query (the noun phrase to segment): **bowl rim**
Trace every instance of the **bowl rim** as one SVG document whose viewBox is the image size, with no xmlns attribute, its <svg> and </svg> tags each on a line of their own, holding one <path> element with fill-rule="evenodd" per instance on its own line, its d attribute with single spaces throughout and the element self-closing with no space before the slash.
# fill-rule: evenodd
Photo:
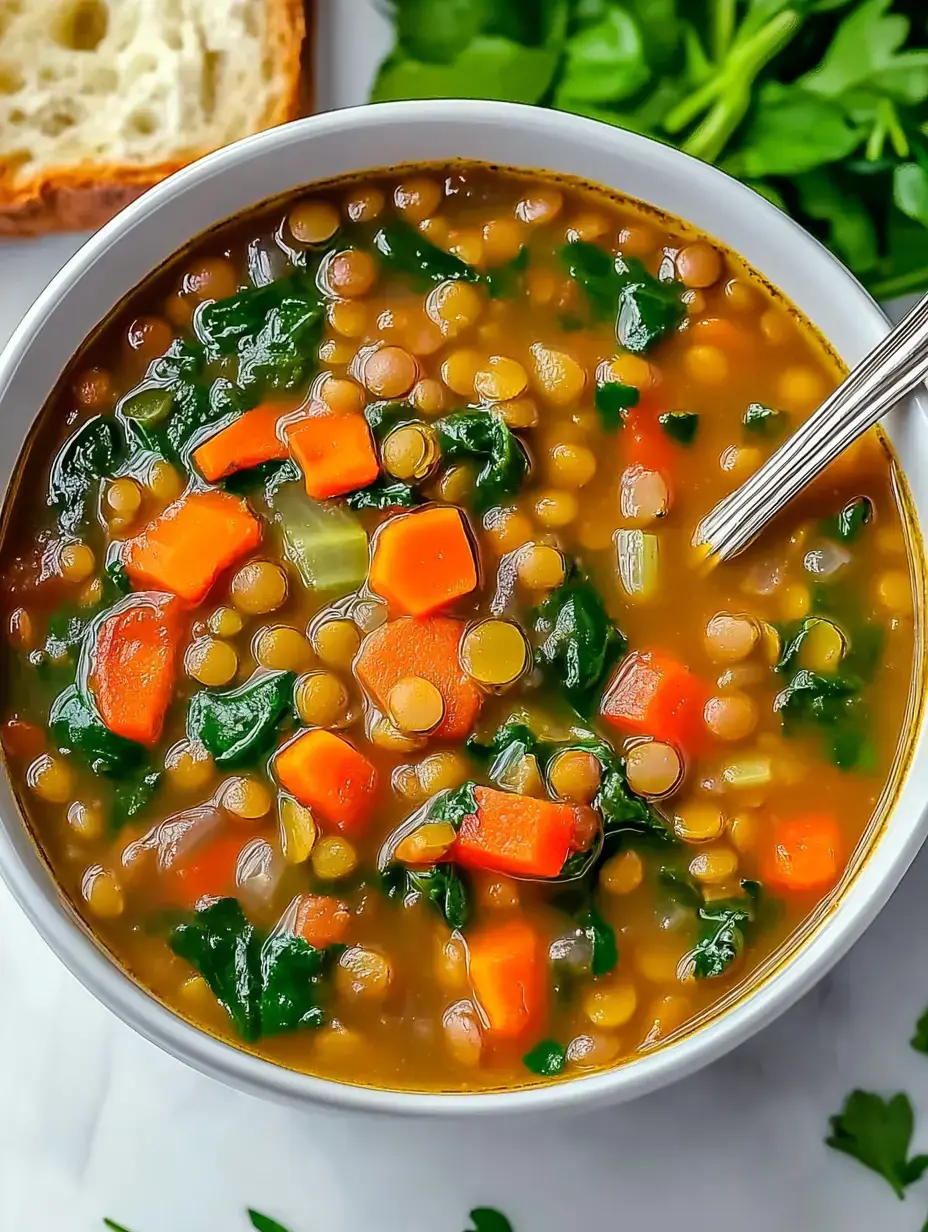
<svg viewBox="0 0 928 1232">
<path fill-rule="evenodd" d="M 121 1019 L 153 1043 L 202 1072 L 245 1091 L 300 1106 L 313 1102 L 369 1112 L 452 1115 L 509 1114 L 619 1102 L 651 1092 L 721 1057 L 794 1003 L 849 949 L 889 898 L 923 841 L 928 823 L 916 778 L 928 783 L 928 747 L 923 710 L 913 721 L 909 757 L 898 792 L 864 863 L 833 909 L 772 976 L 716 1018 L 660 1049 L 610 1070 L 550 1084 L 475 1093 L 409 1091 L 356 1086 L 293 1071 L 207 1034 L 160 1003 L 128 974 L 92 936 L 58 888 L 38 851 L 30 854 L 21 840 L 26 829 L 8 784 L 0 782 L 0 875 L 37 931 L 78 980 Z M 242 164 L 255 164 L 271 152 L 306 150 L 322 135 L 351 137 L 363 132 L 379 139 L 437 125 L 509 128 L 547 146 L 556 165 L 567 142 L 597 143 L 607 157 L 637 156 L 686 179 L 696 193 L 726 199 L 777 236 L 794 260 L 825 280 L 841 315 L 857 314 L 861 335 L 871 346 L 888 331 L 887 318 L 860 284 L 816 239 L 765 199 L 721 171 L 648 138 L 570 114 L 510 103 L 441 100 L 376 104 L 318 115 L 254 135 L 203 158 L 151 189 L 90 238 L 66 264 L 29 309 L 0 356 L 0 415 L 19 367 L 42 339 L 44 322 L 67 291 L 71 293 L 117 241 L 147 223 L 169 203 Z"/>
</svg>

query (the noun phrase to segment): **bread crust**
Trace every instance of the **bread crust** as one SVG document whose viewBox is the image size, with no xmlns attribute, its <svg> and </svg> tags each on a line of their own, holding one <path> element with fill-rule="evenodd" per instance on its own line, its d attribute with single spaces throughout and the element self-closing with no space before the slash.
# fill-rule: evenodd
<svg viewBox="0 0 928 1232">
<path fill-rule="evenodd" d="M 213 151 L 211 146 L 182 159 L 150 165 L 87 163 L 50 169 L 28 179 L 17 174 L 17 167 L 0 168 L 0 237 L 28 237 L 56 231 L 97 229 L 148 189 L 187 164 Z M 283 75 L 283 87 L 254 131 L 270 128 L 302 115 L 307 94 L 300 75 L 306 22 L 303 0 L 264 0 L 268 7 L 267 54 L 277 62 Z"/>
</svg>

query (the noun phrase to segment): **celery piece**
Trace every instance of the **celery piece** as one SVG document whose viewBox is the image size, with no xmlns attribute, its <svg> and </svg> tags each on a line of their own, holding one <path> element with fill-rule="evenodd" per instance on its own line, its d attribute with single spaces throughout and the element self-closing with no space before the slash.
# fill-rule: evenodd
<svg viewBox="0 0 928 1232">
<path fill-rule="evenodd" d="M 369 557 L 367 534 L 360 522 L 351 512 L 333 503 L 322 503 L 312 500 L 296 485 L 288 484 L 273 494 L 272 505 L 282 532 L 286 555 L 298 569 L 306 586 L 312 589 L 343 595 L 359 587 L 367 575 Z"/>
</svg>

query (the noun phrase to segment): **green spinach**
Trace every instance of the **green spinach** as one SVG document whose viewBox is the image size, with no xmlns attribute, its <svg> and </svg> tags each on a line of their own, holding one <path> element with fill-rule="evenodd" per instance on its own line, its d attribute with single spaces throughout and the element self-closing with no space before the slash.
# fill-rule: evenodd
<svg viewBox="0 0 928 1232">
<path fill-rule="evenodd" d="M 591 943 L 591 953 L 590 972 L 595 977 L 607 975 L 615 969 L 619 960 L 619 951 L 614 929 L 595 907 L 591 906 L 578 918 L 578 927 Z"/>
<path fill-rule="evenodd" d="M 114 475 L 125 454 L 125 442 L 116 419 L 111 416 L 96 416 L 83 423 L 62 446 L 53 462 L 49 482 L 49 501 L 56 510 L 62 530 L 70 534 L 86 523 L 91 511 L 90 502 L 102 479 Z"/>
<path fill-rule="evenodd" d="M 825 747 L 835 765 L 844 770 L 871 767 L 873 759 L 872 747 L 869 741 L 867 716 L 861 696 L 862 681 L 846 673 L 825 675 L 802 668 L 794 673 L 786 686 L 774 699 L 774 712 L 780 715 L 786 734 L 801 724 L 816 724 L 822 731 Z"/>
<path fill-rule="evenodd" d="M 479 515 L 504 503 L 518 492 L 529 471 L 528 459 L 520 442 L 498 415 L 486 410 L 470 409 L 446 415 L 435 423 L 439 442 L 445 460 L 472 459 L 480 463 L 474 486 L 474 506 Z"/>
<path fill-rule="evenodd" d="M 421 498 L 414 487 L 402 481 L 392 481 L 382 477 L 371 484 L 348 494 L 345 499 L 348 506 L 354 510 L 412 507 L 420 503 Z"/>
<path fill-rule="evenodd" d="M 613 432 L 624 425 L 624 412 L 637 406 L 640 399 L 639 391 L 636 387 L 626 385 L 616 381 L 609 381 L 597 386 L 594 396 L 594 404 L 599 415 L 601 425 L 606 432 Z"/>
<path fill-rule="evenodd" d="M 451 929 L 464 930 L 470 915 L 469 891 L 461 871 L 451 862 L 441 862 L 428 867 L 414 868 L 395 864 L 386 869 L 382 876 L 383 887 L 388 897 L 395 900 L 405 900 L 412 895 L 419 895 L 439 913 Z"/>
<path fill-rule="evenodd" d="M 479 271 L 456 256 L 446 252 L 435 245 L 419 232 L 407 224 L 397 220 L 385 224 L 374 236 L 373 244 L 382 262 L 393 272 L 405 275 L 421 286 L 453 280 L 476 282 L 480 280 Z"/>
<path fill-rule="evenodd" d="M 567 1057 L 566 1049 L 554 1040 L 543 1040 L 531 1049 L 523 1058 L 523 1063 L 530 1072 L 542 1077 L 555 1076 L 563 1072 L 566 1065 Z"/>
<path fill-rule="evenodd" d="M 788 417 L 785 412 L 768 407 L 760 403 L 752 403 L 747 409 L 742 420 L 745 431 L 754 435 L 770 439 L 782 435 L 788 425 Z"/>
<path fill-rule="evenodd" d="M 227 1012 L 241 1038 L 250 1042 L 272 1035 L 320 1026 L 326 1018 L 320 1004 L 321 982 L 340 946 L 318 950 L 299 937 L 281 933 L 266 937 L 249 922 L 237 900 L 224 897 L 198 909 L 190 919 L 176 925 L 168 937 L 172 951 L 197 969 Z"/>
<path fill-rule="evenodd" d="M 588 578 L 575 566 L 563 583 L 549 594 L 534 613 L 533 626 L 539 641 L 535 654 L 536 662 L 549 680 L 560 689 L 580 713 L 587 713 L 596 702 L 607 673 L 627 647 L 627 640 L 611 622 L 599 593 Z"/>
<path fill-rule="evenodd" d="M 435 796 L 428 809 L 428 820 L 433 821 L 446 821 L 459 828 L 465 817 L 476 814 L 478 806 L 475 794 L 475 782 L 468 780 L 459 787 L 442 791 Z"/>
<path fill-rule="evenodd" d="M 62 752 L 71 753 L 85 761 L 95 774 L 120 777 L 139 766 L 145 755 L 144 747 L 109 731 L 98 717 L 84 702 L 75 685 L 70 685 L 52 704 L 49 715 L 49 728 L 57 746 Z"/>
<path fill-rule="evenodd" d="M 154 797 L 162 781 L 161 771 L 147 770 L 143 768 L 129 782 L 119 785 L 114 792 L 109 819 L 110 833 L 117 833 L 128 822 L 144 810 Z"/>
<path fill-rule="evenodd" d="M 617 340 L 629 353 L 640 354 L 648 351 L 679 327 L 686 316 L 686 308 L 682 299 L 683 285 L 675 281 L 655 278 L 638 259 L 612 256 L 595 244 L 575 239 L 564 246 L 563 255 L 570 276 L 584 289 L 594 320 L 615 319 Z"/>
<path fill-rule="evenodd" d="M 858 538 L 862 530 L 873 520 L 873 503 L 866 497 L 858 497 L 849 502 L 833 517 L 826 520 L 823 526 L 824 533 L 844 542 L 853 542 Z"/>
<path fill-rule="evenodd" d="M 692 444 L 695 439 L 699 424 L 699 416 L 696 412 L 676 411 L 661 413 L 658 417 L 659 423 L 666 434 L 679 443 L 688 446 Z"/>
<path fill-rule="evenodd" d="M 190 700 L 187 716 L 188 737 L 202 744 L 220 766 L 240 766 L 259 757 L 270 749 L 277 729 L 286 716 L 292 713 L 295 673 L 281 671 L 268 673 L 259 672 L 238 689 L 221 693 L 207 690 L 195 694 Z"/>
<path fill-rule="evenodd" d="M 742 900 L 733 900 L 702 904 L 698 909 L 699 935 L 693 952 L 694 974 L 697 979 L 715 978 L 722 975 L 735 960 L 743 948 L 745 928 L 755 919 L 755 906 L 753 897 L 749 896 Z"/>
</svg>

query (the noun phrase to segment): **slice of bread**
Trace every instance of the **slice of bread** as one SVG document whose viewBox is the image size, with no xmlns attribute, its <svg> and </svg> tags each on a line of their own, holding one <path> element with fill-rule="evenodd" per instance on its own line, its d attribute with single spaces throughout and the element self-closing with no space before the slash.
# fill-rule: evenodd
<svg viewBox="0 0 928 1232">
<path fill-rule="evenodd" d="M 229 142 L 296 117 L 301 111 L 300 63 L 305 27 L 303 0 L 0 0 L 0 234 L 11 235 L 97 227 L 146 189 L 186 163 Z"/>
</svg>

